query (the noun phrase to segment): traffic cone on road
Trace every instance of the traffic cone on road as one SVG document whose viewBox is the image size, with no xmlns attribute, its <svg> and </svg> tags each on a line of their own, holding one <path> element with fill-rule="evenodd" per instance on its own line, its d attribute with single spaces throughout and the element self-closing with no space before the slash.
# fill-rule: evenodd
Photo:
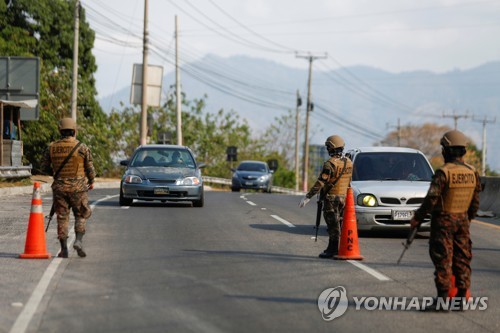
<svg viewBox="0 0 500 333">
<path fill-rule="evenodd" d="M 342 227 L 340 239 L 339 250 L 339 254 L 334 256 L 334 259 L 347 260 L 361 260 L 365 258 L 360 254 L 358 243 L 358 239 L 357 226 L 354 203 L 354 195 L 352 190 L 349 186 L 346 196 L 346 201 L 344 210 Z"/>
<path fill-rule="evenodd" d="M 28 226 L 24 253 L 19 255 L 20 258 L 27 259 L 47 259 L 51 257 L 51 254 L 47 252 L 44 228 L 44 219 L 42 207 L 41 190 L 40 182 L 35 182 L 34 185 L 31 208 Z"/>
<path fill-rule="evenodd" d="M 458 292 L 458 288 L 456 286 L 454 273 L 451 276 L 451 288 L 449 289 L 448 296 L 449 297 L 451 298 L 456 296 Z M 470 290 L 471 289 L 467 289 L 466 296 L 467 300 L 468 299 L 471 297 Z"/>
</svg>

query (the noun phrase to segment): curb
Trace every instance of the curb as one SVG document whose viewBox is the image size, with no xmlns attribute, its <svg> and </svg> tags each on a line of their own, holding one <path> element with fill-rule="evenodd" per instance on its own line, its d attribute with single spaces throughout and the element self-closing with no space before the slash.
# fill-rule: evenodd
<svg viewBox="0 0 500 333">
<path fill-rule="evenodd" d="M 14 195 L 29 194 L 33 192 L 33 186 L 21 186 L 19 187 L 14 187 L 0 188 L 0 197 L 10 196 Z M 120 181 L 113 181 L 111 182 L 94 182 L 94 189 L 113 188 L 120 188 Z M 51 191 L 51 183 L 42 183 L 40 188 L 41 192 L 47 192 Z"/>
</svg>

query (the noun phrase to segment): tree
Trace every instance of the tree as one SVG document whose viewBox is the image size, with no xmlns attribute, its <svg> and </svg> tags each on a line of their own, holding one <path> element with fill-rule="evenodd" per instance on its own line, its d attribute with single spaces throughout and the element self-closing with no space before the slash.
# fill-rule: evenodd
<svg viewBox="0 0 500 333">
<path fill-rule="evenodd" d="M 10 56 L 33 56 L 41 58 L 41 88 L 39 101 L 40 117 L 38 121 L 23 121 L 25 157 L 33 166 L 34 171 L 38 170 L 41 159 L 41 155 L 50 141 L 58 137 L 57 122 L 64 116 L 70 116 L 71 92 L 71 75 L 67 69 L 72 68 L 73 48 L 73 16 L 76 0 L 41 0 L 37 1 L 27 0 L 6 1 L 0 0 L 0 54 Z M 79 130 L 78 137 L 92 149 L 97 174 L 102 174 L 112 167 L 107 139 L 107 118 L 96 100 L 95 80 L 94 75 L 97 68 L 92 51 L 95 36 L 86 21 L 85 10 L 80 6 L 78 86 L 78 101 L 77 119 Z M 56 68 L 58 73 L 54 75 Z"/>
<path fill-rule="evenodd" d="M 420 126 L 414 125 L 401 126 L 401 135 L 400 140 L 401 146 L 413 148 L 417 149 L 423 152 L 429 160 L 434 169 L 436 169 L 443 165 L 444 161 L 442 155 L 440 141 L 444 133 L 453 129 L 448 126 L 430 123 L 426 123 Z M 469 138 L 470 145 L 467 148 L 467 152 L 464 158 L 466 162 L 472 165 L 479 170 L 481 165 L 481 153 L 471 139 Z M 397 146 L 398 131 L 391 131 L 380 143 L 381 146 Z"/>
</svg>

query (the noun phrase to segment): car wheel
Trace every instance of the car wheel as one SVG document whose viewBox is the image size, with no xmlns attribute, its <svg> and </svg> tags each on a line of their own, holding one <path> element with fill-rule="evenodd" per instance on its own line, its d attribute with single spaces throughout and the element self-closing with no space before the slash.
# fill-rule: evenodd
<svg viewBox="0 0 500 333">
<path fill-rule="evenodd" d="M 123 191 L 120 187 L 119 205 L 122 206 L 128 206 L 132 205 L 133 199 L 125 198 L 123 195 Z"/>
<path fill-rule="evenodd" d="M 203 207 L 204 205 L 204 195 L 203 192 L 200 198 L 200 200 L 196 200 L 192 202 L 194 208 L 195 207 Z"/>
<path fill-rule="evenodd" d="M 231 188 L 232 192 L 239 192 L 240 190 L 240 188 L 237 188 L 233 187 Z"/>
</svg>

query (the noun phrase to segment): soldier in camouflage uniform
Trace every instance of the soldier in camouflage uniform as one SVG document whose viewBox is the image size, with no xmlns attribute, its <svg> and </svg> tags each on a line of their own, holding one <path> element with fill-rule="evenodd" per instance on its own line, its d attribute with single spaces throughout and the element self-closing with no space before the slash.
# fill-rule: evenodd
<svg viewBox="0 0 500 333">
<path fill-rule="evenodd" d="M 331 157 L 323 164 L 323 169 L 317 180 L 310 190 L 300 202 L 299 207 L 304 207 L 310 200 L 313 196 L 319 192 L 325 194 L 323 204 L 323 215 L 327 226 L 329 237 L 329 242 L 327 247 L 323 252 L 319 254 L 319 258 L 331 258 L 338 254 L 338 250 L 340 233 L 340 221 L 342 212 L 345 205 L 345 198 L 352 176 L 352 163 L 350 159 L 342 155 L 345 144 L 341 136 L 333 135 L 326 139 L 325 145 L 328 152 Z"/>
<path fill-rule="evenodd" d="M 427 214 L 432 214 L 431 231 L 429 243 L 429 253 L 435 267 L 435 283 L 438 296 L 427 310 L 446 310 L 437 305 L 446 303 L 450 286 L 452 274 L 454 273 L 458 290 L 457 296 L 462 306 L 465 299 L 466 293 L 470 286 L 471 268 L 470 264 L 472 256 L 469 226 L 471 221 L 476 215 L 479 205 L 479 194 L 481 187 L 479 176 L 474 167 L 465 163 L 463 158 L 465 154 L 468 140 L 464 134 L 455 129 L 444 134 L 441 140 L 442 152 L 445 161 L 444 165 L 436 171 L 427 194 L 421 206 L 416 212 L 411 221 L 412 228 L 418 228 Z"/>
<path fill-rule="evenodd" d="M 45 170 L 50 170 L 55 177 L 52 185 L 54 208 L 57 215 L 58 233 L 58 237 L 61 247 L 58 257 L 67 258 L 68 254 L 67 242 L 69 225 L 70 208 L 72 210 L 75 218 L 75 227 L 76 239 L 73 247 L 81 258 L 87 256 L 83 248 L 82 239 L 85 233 L 86 221 L 91 215 L 91 209 L 88 202 L 88 190 L 93 190 L 94 184 L 95 172 L 91 152 L 85 144 L 81 143 L 61 169 L 59 169 L 69 154 L 79 142 L 76 138 L 76 122 L 71 118 L 63 118 L 59 124 L 59 130 L 61 134 L 61 139 L 50 144 L 44 156 L 42 165 Z M 60 170 L 57 176 L 53 174 Z"/>
</svg>

